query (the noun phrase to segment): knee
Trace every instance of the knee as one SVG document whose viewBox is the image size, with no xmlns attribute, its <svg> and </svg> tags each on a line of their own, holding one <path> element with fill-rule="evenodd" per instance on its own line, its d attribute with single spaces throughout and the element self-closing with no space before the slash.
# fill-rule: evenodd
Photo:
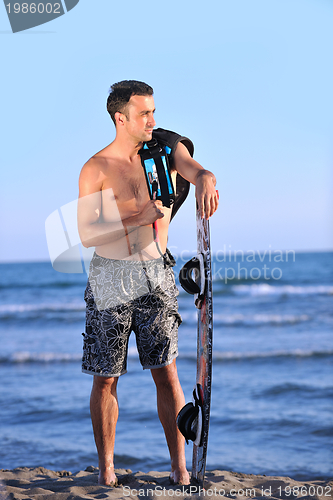
<svg viewBox="0 0 333 500">
<path fill-rule="evenodd" d="M 157 387 L 162 386 L 172 386 L 176 382 L 178 382 L 178 376 L 175 359 L 171 364 L 161 368 L 151 369 L 152 376 Z"/>
<path fill-rule="evenodd" d="M 95 390 L 101 393 L 106 392 L 116 393 L 116 389 L 118 381 L 118 377 L 108 377 L 94 376 L 93 385 L 93 390 Z"/>
</svg>

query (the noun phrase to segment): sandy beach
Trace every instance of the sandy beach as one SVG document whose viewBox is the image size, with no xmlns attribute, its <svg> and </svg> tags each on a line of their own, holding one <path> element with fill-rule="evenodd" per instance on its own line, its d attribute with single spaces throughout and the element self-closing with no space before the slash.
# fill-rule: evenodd
<svg viewBox="0 0 333 500">
<path fill-rule="evenodd" d="M 288 477 L 277 477 L 216 470 L 207 472 L 204 488 L 200 488 L 196 486 L 170 486 L 168 477 L 170 472 L 159 472 L 153 471 L 146 473 L 122 469 L 117 469 L 116 473 L 120 484 L 114 488 L 98 485 L 98 469 L 90 465 L 86 470 L 73 473 L 66 471 L 54 471 L 41 467 L 34 468 L 22 467 L 11 470 L 0 470 L 0 499 L 14 499 L 21 500 L 32 499 L 45 500 L 49 499 L 60 500 L 140 498 L 163 498 L 178 497 L 182 498 L 203 497 L 207 498 L 224 497 L 235 499 L 257 499 L 262 498 L 281 499 L 296 498 L 306 500 L 332 498 L 333 480 L 296 481 Z"/>
</svg>

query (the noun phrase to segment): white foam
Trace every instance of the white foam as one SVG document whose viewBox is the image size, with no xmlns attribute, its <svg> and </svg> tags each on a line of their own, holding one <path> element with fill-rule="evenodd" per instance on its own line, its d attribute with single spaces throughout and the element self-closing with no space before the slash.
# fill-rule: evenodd
<svg viewBox="0 0 333 500">
<path fill-rule="evenodd" d="M 15 363 L 40 362 L 44 363 L 61 362 L 67 362 L 80 361 L 82 358 L 82 354 L 77 354 L 53 352 L 41 352 L 17 351 L 2 359 L 4 361 Z"/>
<path fill-rule="evenodd" d="M 311 318 L 307 315 L 290 315 L 268 314 L 256 314 L 250 315 L 236 314 L 232 315 L 214 314 L 214 321 L 227 324 L 259 324 L 294 324 L 300 322 L 309 321 Z"/>
<path fill-rule="evenodd" d="M 333 295 L 333 286 L 326 286 L 322 285 L 314 286 L 295 286 L 289 285 L 275 286 L 263 283 L 265 284 L 239 285 L 234 285 L 231 287 L 233 292 L 237 294 L 247 294 L 255 296 L 260 295 L 315 295 L 320 294 L 329 295 Z"/>
<path fill-rule="evenodd" d="M 82 300 L 82 302 L 60 303 L 52 303 L 30 304 L 4 304 L 0 305 L 0 313 L 20 313 L 38 311 L 85 311 L 85 304 Z"/>
<path fill-rule="evenodd" d="M 216 323 L 228 325 L 242 324 L 247 325 L 274 324 L 294 324 L 311 320 L 311 317 L 305 314 L 297 315 L 288 314 L 290 315 L 274 314 L 252 314 L 246 315 L 238 313 L 239 314 L 226 314 L 214 313 L 213 318 L 213 322 Z M 187 312 L 181 312 L 181 315 L 184 322 L 191 323 L 196 323 L 197 319 L 197 313 L 194 311 L 193 313 Z"/>
<path fill-rule="evenodd" d="M 281 357 L 294 357 L 305 358 L 315 356 L 329 356 L 333 355 L 333 349 L 327 349 L 317 350 L 313 349 L 293 349 L 289 350 L 255 351 L 248 351 L 244 352 L 236 351 L 221 351 L 213 350 L 213 360 L 218 361 L 257 359 Z M 48 363 L 71 362 L 81 362 L 82 357 L 81 353 L 42 352 L 17 351 L 5 356 L 0 357 L 0 362 L 5 363 Z M 195 362 L 197 354 L 195 350 L 185 352 L 180 351 L 179 356 L 180 359 L 189 359 Z M 128 355 L 132 358 L 138 356 L 136 346 L 129 347 Z"/>
<path fill-rule="evenodd" d="M 282 350 L 266 351 L 262 352 L 258 351 L 248 352 L 219 352 L 213 351 L 213 359 L 220 360 L 226 360 L 249 359 L 263 358 L 280 357 L 298 357 L 303 358 L 315 356 L 331 355 L 333 354 L 333 350 L 311 350 L 296 349 L 292 350 Z"/>
</svg>

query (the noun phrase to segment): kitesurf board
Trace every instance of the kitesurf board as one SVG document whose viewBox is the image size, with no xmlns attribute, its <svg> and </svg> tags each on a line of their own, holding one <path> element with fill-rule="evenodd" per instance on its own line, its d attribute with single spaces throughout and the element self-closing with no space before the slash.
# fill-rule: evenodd
<svg viewBox="0 0 333 500">
<path fill-rule="evenodd" d="M 192 476 L 192 481 L 201 485 L 203 485 L 205 473 L 208 439 L 210 414 L 212 372 L 212 347 L 213 325 L 212 284 L 212 273 L 210 243 L 210 238 L 209 221 L 201 218 L 200 212 L 197 207 L 196 215 L 197 233 L 197 253 L 203 257 L 204 270 L 205 276 L 205 286 L 203 295 L 196 296 L 196 305 L 198 309 L 197 353 L 197 361 L 196 382 L 198 389 L 201 393 L 200 398 L 202 402 L 202 426 L 201 439 L 198 444 L 193 443 Z"/>
</svg>

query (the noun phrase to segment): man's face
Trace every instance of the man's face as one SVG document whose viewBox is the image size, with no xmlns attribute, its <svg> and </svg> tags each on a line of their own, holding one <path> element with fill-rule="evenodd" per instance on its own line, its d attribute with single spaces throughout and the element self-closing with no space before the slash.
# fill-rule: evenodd
<svg viewBox="0 0 333 500">
<path fill-rule="evenodd" d="M 129 100 L 127 112 L 128 119 L 125 124 L 128 134 L 134 138 L 137 142 L 151 141 L 153 129 L 156 124 L 154 117 L 155 108 L 153 96 L 142 96 L 134 95 Z"/>
</svg>

